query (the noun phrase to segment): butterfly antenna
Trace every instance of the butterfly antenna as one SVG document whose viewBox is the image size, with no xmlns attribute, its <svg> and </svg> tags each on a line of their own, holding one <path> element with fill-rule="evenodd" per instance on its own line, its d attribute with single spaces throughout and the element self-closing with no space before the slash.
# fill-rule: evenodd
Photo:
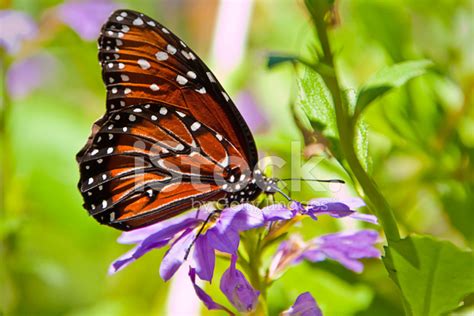
<svg viewBox="0 0 474 316">
<path fill-rule="evenodd" d="M 195 243 L 202 233 L 205 227 L 213 216 L 216 214 L 222 212 L 219 210 L 214 210 L 208 215 L 206 219 L 201 226 L 198 232 L 191 243 L 186 250 L 186 251 L 184 259 L 186 261 L 188 257 L 191 250 Z"/>
<path fill-rule="evenodd" d="M 286 178 L 284 179 L 279 179 L 282 181 L 294 181 L 298 180 L 299 181 L 310 181 L 328 183 L 339 183 L 344 184 L 345 182 L 345 181 L 338 179 L 316 179 L 298 178 Z"/>
<path fill-rule="evenodd" d="M 284 192 L 279 188 L 277 187 L 272 188 L 277 192 L 279 193 L 289 201 L 293 201 L 294 200 L 290 197 Z"/>
</svg>

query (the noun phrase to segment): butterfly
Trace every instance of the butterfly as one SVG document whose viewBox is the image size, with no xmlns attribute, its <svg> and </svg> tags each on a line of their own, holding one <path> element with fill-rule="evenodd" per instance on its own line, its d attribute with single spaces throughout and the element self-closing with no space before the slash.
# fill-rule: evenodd
<svg viewBox="0 0 474 316">
<path fill-rule="evenodd" d="M 80 180 L 78 186 L 84 200 L 84 208 L 99 222 L 121 230 L 130 230 L 150 225 L 176 216 L 201 203 L 217 201 L 225 206 L 254 200 L 261 192 L 274 193 L 278 191 L 277 180 L 265 177 L 256 166 L 258 158 L 256 146 L 250 129 L 234 104 L 214 75 L 194 51 L 168 29 L 145 14 L 129 10 L 118 10 L 112 14 L 102 28 L 98 43 L 100 64 L 102 68 L 102 77 L 107 90 L 106 114 L 93 124 L 92 132 L 86 144 L 76 156 L 80 169 Z"/>
</svg>

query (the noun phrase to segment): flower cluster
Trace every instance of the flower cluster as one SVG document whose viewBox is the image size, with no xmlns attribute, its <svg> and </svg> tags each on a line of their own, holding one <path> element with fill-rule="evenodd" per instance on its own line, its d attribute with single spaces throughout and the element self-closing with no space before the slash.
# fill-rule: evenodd
<svg viewBox="0 0 474 316">
<path fill-rule="evenodd" d="M 160 265 L 160 275 L 165 280 L 169 280 L 184 263 L 188 266 L 190 279 L 198 296 L 208 309 L 218 309 L 233 314 L 228 308 L 216 302 L 196 284 L 196 278 L 211 282 L 213 278 L 216 257 L 216 253 L 226 254 L 230 259 L 230 267 L 221 275 L 220 289 L 237 311 L 242 313 L 254 311 L 257 307 L 260 292 L 246 278 L 243 272 L 237 269 L 241 233 L 250 230 L 264 229 L 266 234 L 262 241 L 269 243 L 281 235 L 285 223 L 296 222 L 307 216 L 315 220 L 322 215 L 328 215 L 336 218 L 349 217 L 377 224 L 375 216 L 358 213 L 354 209 L 364 205 L 360 199 L 352 199 L 344 201 L 338 201 L 331 199 L 315 199 L 304 205 L 294 200 L 288 207 L 282 204 L 271 205 L 261 209 L 248 203 L 224 209 L 218 212 L 203 208 L 182 215 L 141 229 L 123 233 L 118 241 L 125 244 L 135 244 L 135 247 L 112 263 L 108 273 L 117 272 L 153 249 L 169 246 Z M 268 278 L 276 279 L 290 266 L 305 260 L 315 262 L 331 259 L 356 272 L 362 272 L 363 266 L 359 259 L 380 257 L 380 252 L 374 246 L 378 238 L 377 232 L 370 230 L 364 230 L 353 233 L 336 233 L 324 235 L 305 242 L 297 235 L 291 235 L 279 245 L 270 265 Z M 309 292 L 299 296 L 293 306 L 283 313 L 287 315 L 300 315 L 302 310 L 308 311 L 308 315 L 321 315 L 321 311 Z M 191 248 L 189 260 L 185 259 Z"/>
</svg>

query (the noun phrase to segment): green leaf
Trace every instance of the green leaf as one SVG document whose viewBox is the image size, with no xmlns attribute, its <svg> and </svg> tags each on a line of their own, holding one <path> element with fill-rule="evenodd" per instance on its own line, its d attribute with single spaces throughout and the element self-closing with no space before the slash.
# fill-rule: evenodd
<svg viewBox="0 0 474 316">
<path fill-rule="evenodd" d="M 307 67 L 302 78 L 298 82 L 299 93 L 296 102 L 296 106 L 300 108 L 306 116 L 314 130 L 325 138 L 330 144 L 332 153 L 338 158 L 340 158 L 339 137 L 337 127 L 336 116 L 332 98 L 330 93 L 321 76 L 312 69 Z"/>
<path fill-rule="evenodd" d="M 392 89 L 401 86 L 411 79 L 426 73 L 427 68 L 432 65 L 432 62 L 428 60 L 418 60 L 416 61 L 408 61 L 400 63 L 384 68 L 377 73 L 364 85 L 362 87 L 358 96 L 354 116 L 356 117 L 372 102 Z"/>
<path fill-rule="evenodd" d="M 292 62 L 296 62 L 298 61 L 298 57 L 293 55 L 270 55 L 268 56 L 267 67 L 271 69 L 272 68 L 283 63 Z"/>
<path fill-rule="evenodd" d="M 386 249 L 386 256 L 383 261 L 391 277 L 400 289 L 404 300 L 407 313 L 411 315 L 418 316 L 440 315 L 448 312 L 458 307 L 462 299 L 474 291 L 474 257 L 472 252 L 464 252 L 449 242 L 436 240 L 428 236 L 411 236 L 392 243 Z"/>
<path fill-rule="evenodd" d="M 358 158 L 365 171 L 368 171 L 369 167 L 369 163 L 370 159 L 368 151 L 367 125 L 363 119 L 359 119 L 356 124 L 355 128 L 354 137 L 354 148 Z M 346 103 L 350 115 L 354 114 L 356 102 L 356 95 L 353 89 L 345 90 L 343 95 L 344 97 L 343 101 Z"/>
<path fill-rule="evenodd" d="M 321 270 L 316 268 L 317 264 L 312 264 L 304 263 L 291 268 L 276 282 L 275 281 L 268 291 L 269 315 L 277 315 L 282 311 L 290 307 L 294 302 L 298 295 L 304 292 L 309 291 L 317 301 L 324 315 L 354 315 L 358 312 L 362 312 L 368 308 L 374 296 L 374 291 L 368 285 L 361 282 L 349 282 L 330 272 Z"/>
<path fill-rule="evenodd" d="M 320 75 L 311 69 L 307 68 L 306 67 L 303 78 L 298 81 L 299 94 L 297 99 L 297 103 L 306 115 L 312 125 L 316 127 L 318 131 L 322 132 L 325 136 L 338 138 L 335 112 L 331 95 L 323 80 Z"/>
<path fill-rule="evenodd" d="M 406 6 L 401 6 L 392 1 L 354 1 L 351 9 L 358 13 L 353 16 L 362 27 L 361 29 L 366 35 L 369 38 L 382 46 L 391 57 L 394 62 L 398 62 L 404 60 L 404 56 L 410 51 L 410 46 L 412 42 L 412 27 L 411 23 L 412 19 Z"/>
</svg>

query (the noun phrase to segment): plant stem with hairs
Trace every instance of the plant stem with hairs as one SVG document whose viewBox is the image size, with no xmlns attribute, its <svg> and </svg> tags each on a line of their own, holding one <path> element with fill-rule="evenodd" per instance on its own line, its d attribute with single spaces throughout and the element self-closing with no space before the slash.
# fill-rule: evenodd
<svg viewBox="0 0 474 316">
<path fill-rule="evenodd" d="M 354 149 L 354 128 L 356 123 L 352 118 L 346 103 L 343 102 L 342 91 L 338 81 L 337 73 L 335 70 L 333 76 L 324 73 L 320 73 L 332 96 L 334 103 L 336 116 L 336 120 L 342 152 L 351 172 L 354 176 L 364 198 L 369 208 L 380 220 L 386 235 L 388 243 L 399 240 L 400 235 L 395 217 L 393 211 L 373 180 L 367 173 L 362 166 L 358 158 Z M 322 54 L 320 57 L 320 62 L 334 69 L 334 57 L 331 51 L 327 30 L 327 24 L 324 18 L 332 11 L 327 0 L 306 0 L 306 5 L 312 17 L 321 46 Z"/>
</svg>

